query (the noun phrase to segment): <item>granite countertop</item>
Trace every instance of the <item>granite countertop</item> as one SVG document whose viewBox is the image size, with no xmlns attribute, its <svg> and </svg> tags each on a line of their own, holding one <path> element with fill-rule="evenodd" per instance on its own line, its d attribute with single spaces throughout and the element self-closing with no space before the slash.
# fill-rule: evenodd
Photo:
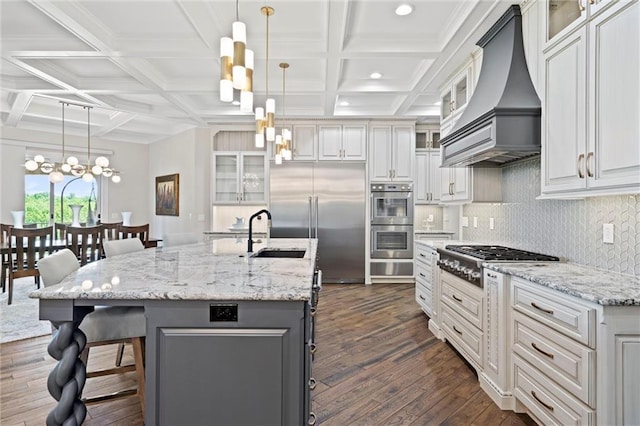
<svg viewBox="0 0 640 426">
<path fill-rule="evenodd" d="M 303 259 L 283 258 L 250 258 L 246 257 L 247 239 L 226 238 L 193 244 L 145 250 L 109 258 L 87 264 L 66 278 L 61 283 L 30 293 L 29 297 L 44 299 L 139 300 L 310 300 L 317 248 L 317 239 L 266 239 L 261 243 L 254 243 L 254 253 L 265 247 L 307 249 Z"/>
<path fill-rule="evenodd" d="M 627 275 L 572 263 L 556 262 L 502 263 L 493 263 L 482 263 L 485 268 L 522 278 L 547 287 L 600 305 L 635 306 L 640 306 L 640 277 Z"/>
</svg>

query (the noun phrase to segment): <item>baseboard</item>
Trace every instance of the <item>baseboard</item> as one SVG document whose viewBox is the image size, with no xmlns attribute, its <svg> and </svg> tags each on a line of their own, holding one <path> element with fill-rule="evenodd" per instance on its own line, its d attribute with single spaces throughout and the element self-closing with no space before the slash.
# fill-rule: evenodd
<svg viewBox="0 0 640 426">
<path fill-rule="evenodd" d="M 428 326 L 429 330 L 432 332 L 435 337 L 442 341 L 445 341 L 445 339 L 442 331 L 440 327 L 431 319 L 429 319 Z"/>
<path fill-rule="evenodd" d="M 506 410 L 515 411 L 516 405 L 516 401 L 511 392 L 505 392 L 500 389 L 488 378 L 484 372 L 481 372 L 478 376 L 481 389 L 486 393 L 501 410 Z"/>
</svg>

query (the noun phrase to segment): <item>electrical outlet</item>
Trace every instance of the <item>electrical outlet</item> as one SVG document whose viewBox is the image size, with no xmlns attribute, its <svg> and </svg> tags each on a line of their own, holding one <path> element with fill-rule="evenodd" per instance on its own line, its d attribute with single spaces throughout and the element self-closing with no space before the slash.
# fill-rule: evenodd
<svg viewBox="0 0 640 426">
<path fill-rule="evenodd" d="M 495 222 L 494 218 L 490 217 L 492 218 L 489 218 L 489 228 L 490 230 L 494 230 L 495 228 Z"/>
<path fill-rule="evenodd" d="M 473 217 L 473 226 L 474 228 L 478 228 L 478 219 L 477 217 Z"/>
<path fill-rule="evenodd" d="M 614 242 L 614 224 L 609 223 L 607 224 L 603 224 L 603 243 L 608 244 L 613 244 Z"/>
<path fill-rule="evenodd" d="M 462 226 L 464 227 L 468 227 L 469 225 L 469 221 L 468 217 L 464 216 L 462 218 Z"/>
<path fill-rule="evenodd" d="M 432 222 L 434 221 L 434 217 L 433 214 L 429 214 L 427 218 L 427 222 Z"/>
</svg>

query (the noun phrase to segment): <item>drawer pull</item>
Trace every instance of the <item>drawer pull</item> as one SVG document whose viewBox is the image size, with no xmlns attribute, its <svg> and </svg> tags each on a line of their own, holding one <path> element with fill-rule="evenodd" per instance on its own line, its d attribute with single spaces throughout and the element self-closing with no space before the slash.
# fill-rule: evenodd
<svg viewBox="0 0 640 426">
<path fill-rule="evenodd" d="M 531 302 L 531 306 L 536 309 L 546 313 L 550 315 L 554 315 L 554 311 L 552 310 L 546 309 L 539 306 L 534 302 Z"/>
<path fill-rule="evenodd" d="M 455 325 L 452 327 L 454 331 L 460 335 L 464 334 L 463 333 L 457 329 Z"/>
<path fill-rule="evenodd" d="M 308 421 L 308 425 L 312 426 L 316 424 L 317 418 L 315 413 L 310 411 Z"/>
<path fill-rule="evenodd" d="M 462 299 L 457 297 L 454 293 L 452 296 L 452 298 L 459 302 L 462 302 Z"/>
<path fill-rule="evenodd" d="M 317 308 L 313 307 L 311 308 L 310 309 L 310 316 L 313 317 L 315 316 L 317 312 Z"/>
<path fill-rule="evenodd" d="M 419 295 L 419 298 L 424 301 L 426 301 L 426 299 L 421 295 Z"/>
<path fill-rule="evenodd" d="M 554 359 L 554 354 L 549 353 L 539 348 L 535 343 L 536 342 L 532 342 L 531 345 L 533 348 L 542 354 L 550 358 L 550 359 Z"/>
<path fill-rule="evenodd" d="M 425 276 L 424 274 L 420 272 L 419 275 L 422 277 L 426 278 L 426 274 Z"/>
<path fill-rule="evenodd" d="M 419 253 L 419 256 L 424 257 L 425 257 L 424 253 Z"/>
<path fill-rule="evenodd" d="M 315 353 L 317 350 L 317 345 L 315 343 L 311 343 L 309 344 L 310 352 L 311 354 L 315 354 Z"/>
<path fill-rule="evenodd" d="M 545 403 L 538 398 L 535 392 L 536 391 L 531 391 L 531 395 L 542 405 L 550 411 L 554 412 L 554 407 L 551 406 Z"/>
<path fill-rule="evenodd" d="M 308 384 L 310 390 L 314 390 L 316 388 L 317 382 L 315 379 L 316 378 L 310 378 Z"/>
</svg>

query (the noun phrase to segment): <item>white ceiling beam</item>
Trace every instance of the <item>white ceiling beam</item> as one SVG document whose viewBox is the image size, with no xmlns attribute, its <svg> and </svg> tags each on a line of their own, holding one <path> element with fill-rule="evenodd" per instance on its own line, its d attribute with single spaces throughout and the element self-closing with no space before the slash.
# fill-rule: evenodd
<svg viewBox="0 0 640 426">
<path fill-rule="evenodd" d="M 339 80 L 342 70 L 342 52 L 346 35 L 348 18 L 351 7 L 350 0 L 336 0 L 329 2 L 328 7 L 327 27 L 325 28 L 327 44 L 326 49 L 328 53 L 326 63 L 325 80 L 325 94 L 324 111 L 325 115 L 334 116 L 336 97 L 338 90 Z"/>
<path fill-rule="evenodd" d="M 8 126 L 16 127 L 22 118 L 31 102 L 33 93 L 29 92 L 19 92 L 11 105 L 11 110 L 4 124 Z"/>
</svg>

